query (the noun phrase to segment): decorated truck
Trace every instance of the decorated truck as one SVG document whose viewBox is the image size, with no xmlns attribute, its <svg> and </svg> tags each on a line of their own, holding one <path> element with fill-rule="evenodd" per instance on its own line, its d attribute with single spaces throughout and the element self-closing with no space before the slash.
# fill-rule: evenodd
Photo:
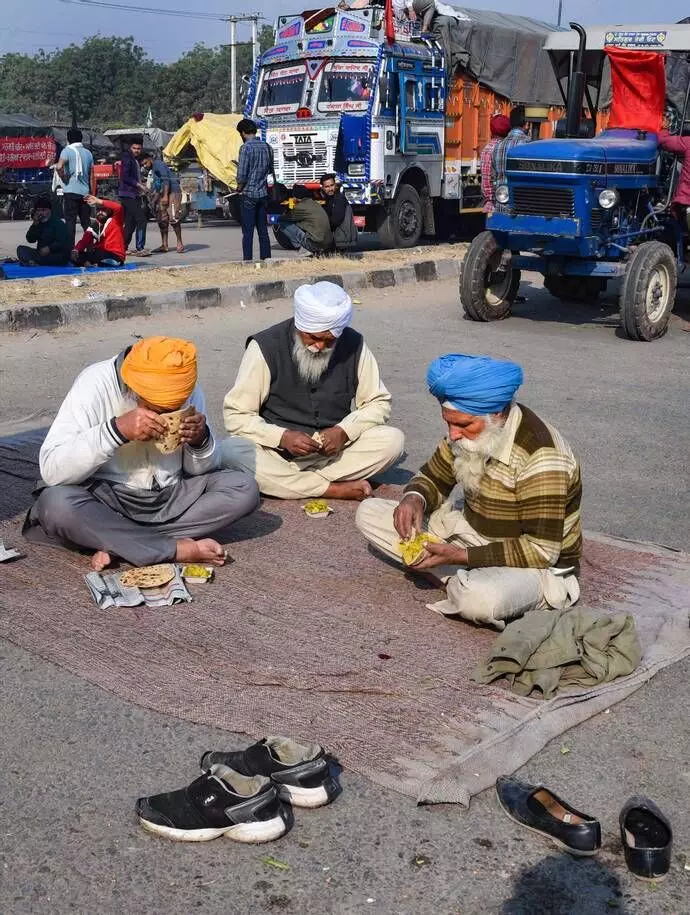
<svg viewBox="0 0 690 915">
<path fill-rule="evenodd" d="M 439 17 L 432 35 L 422 35 L 416 23 L 394 19 L 391 10 L 376 6 L 354 10 L 328 9 L 278 17 L 274 45 L 261 55 L 252 77 L 245 113 L 261 124 L 262 134 L 273 149 L 277 180 L 289 187 L 298 184 L 315 185 L 324 173 L 335 172 L 355 212 L 355 221 L 361 230 L 377 233 L 386 247 L 414 246 L 422 234 L 443 237 L 458 229 L 462 214 L 482 211 L 479 156 L 489 137 L 489 120 L 496 113 L 507 113 L 512 104 L 524 103 L 533 137 L 552 136 L 552 123 L 562 115 L 562 103 L 555 77 L 541 48 L 551 27 L 535 20 L 485 11 L 457 10 L 457 18 Z"/>
<path fill-rule="evenodd" d="M 665 114 L 670 131 L 681 136 L 689 132 L 690 62 L 690 24 L 584 27 L 571 22 L 571 32 L 554 32 L 545 43 L 568 108 L 561 136 L 516 146 L 507 155 L 506 181 L 495 189 L 496 210 L 487 220 L 486 230 L 474 239 L 463 263 L 459 297 L 467 317 L 487 322 L 508 317 L 518 291 L 521 270 L 541 272 L 545 286 L 558 300 L 593 303 L 609 284 L 617 283 L 622 329 L 626 337 L 646 342 L 665 334 L 674 304 L 678 274 L 685 270 L 688 229 L 686 214 L 672 203 L 678 179 L 677 162 L 659 148 L 658 135 Z"/>
</svg>

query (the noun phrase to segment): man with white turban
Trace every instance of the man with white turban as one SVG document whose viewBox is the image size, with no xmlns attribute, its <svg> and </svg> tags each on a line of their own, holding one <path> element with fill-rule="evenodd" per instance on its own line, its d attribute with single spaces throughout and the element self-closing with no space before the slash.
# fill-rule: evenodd
<svg viewBox="0 0 690 915">
<path fill-rule="evenodd" d="M 294 317 L 250 336 L 234 385 L 224 400 L 225 427 L 231 435 L 222 445 L 223 464 L 253 473 L 262 493 L 279 498 L 323 498 L 361 500 L 373 494 L 368 479 L 394 464 L 404 452 L 403 432 L 386 424 L 390 414 L 391 397 L 380 377 L 377 362 L 360 334 L 351 328 L 352 300 L 342 287 L 326 281 L 298 287 L 294 296 Z"/>
<path fill-rule="evenodd" d="M 578 577 L 582 545 L 580 507 L 581 485 L 579 462 L 560 432 L 513 399 L 523 380 L 522 369 L 514 363 L 478 356 L 448 354 L 434 361 L 426 374 L 430 393 L 438 399 L 448 431 L 434 453 L 405 488 L 403 500 L 366 499 L 358 509 L 356 525 L 372 546 L 401 563 L 402 544 L 426 530 L 440 541 L 425 543 L 422 559 L 410 568 L 425 572 L 434 569 L 433 577 L 446 586 L 447 598 L 429 607 L 440 613 L 503 629 L 507 621 L 534 609 L 566 609 L 579 598 Z M 451 497 L 457 483 L 463 488 L 464 504 L 458 507 Z"/>
</svg>

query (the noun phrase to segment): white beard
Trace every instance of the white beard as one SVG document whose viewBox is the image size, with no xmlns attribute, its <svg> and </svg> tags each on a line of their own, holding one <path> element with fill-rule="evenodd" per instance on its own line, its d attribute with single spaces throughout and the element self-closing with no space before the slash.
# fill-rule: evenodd
<svg viewBox="0 0 690 915">
<path fill-rule="evenodd" d="M 295 335 L 292 353 L 293 359 L 296 365 L 301 379 L 308 384 L 315 384 L 322 376 L 328 367 L 334 351 L 334 345 L 319 352 L 307 347 L 299 337 Z"/>
<path fill-rule="evenodd" d="M 483 432 L 474 439 L 470 440 L 465 438 L 449 443 L 452 452 L 454 456 L 454 471 L 457 482 L 462 486 L 464 491 L 470 493 L 477 493 L 484 474 L 486 466 L 490 458 L 500 451 L 505 436 L 505 425 L 504 421 L 488 415 L 485 419 L 486 426 Z"/>
</svg>

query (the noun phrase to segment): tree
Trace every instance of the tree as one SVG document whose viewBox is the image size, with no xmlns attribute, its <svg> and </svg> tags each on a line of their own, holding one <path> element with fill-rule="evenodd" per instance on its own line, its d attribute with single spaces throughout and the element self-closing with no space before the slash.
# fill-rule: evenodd
<svg viewBox="0 0 690 915">
<path fill-rule="evenodd" d="M 87 38 L 81 45 L 72 44 L 57 52 L 46 53 L 41 51 L 32 56 L 11 53 L 0 56 L 0 109 L 9 113 L 26 113 L 52 124 L 70 122 L 70 95 L 74 97 L 79 123 L 106 127 L 143 125 L 150 103 L 158 126 L 176 129 L 196 111 L 230 112 L 231 108 L 231 84 L 230 49 L 228 45 L 213 48 L 198 44 L 175 62 L 165 65 L 153 61 L 132 37 L 98 36 Z M 249 42 L 237 45 L 237 78 L 252 74 L 252 51 Z M 265 24 L 259 32 L 259 44 L 262 52 L 273 44 L 273 29 Z"/>
</svg>

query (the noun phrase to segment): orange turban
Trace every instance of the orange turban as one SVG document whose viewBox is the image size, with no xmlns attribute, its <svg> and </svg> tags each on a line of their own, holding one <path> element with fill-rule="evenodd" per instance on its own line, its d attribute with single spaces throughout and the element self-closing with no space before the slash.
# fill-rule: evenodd
<svg viewBox="0 0 690 915">
<path fill-rule="evenodd" d="M 168 410 L 177 410 L 187 401 L 195 387 L 197 379 L 196 347 L 190 342 L 179 339 L 164 337 L 150 337 L 137 342 L 131 349 L 123 361 L 121 371 L 122 379 L 131 390 L 149 404 Z"/>
</svg>

